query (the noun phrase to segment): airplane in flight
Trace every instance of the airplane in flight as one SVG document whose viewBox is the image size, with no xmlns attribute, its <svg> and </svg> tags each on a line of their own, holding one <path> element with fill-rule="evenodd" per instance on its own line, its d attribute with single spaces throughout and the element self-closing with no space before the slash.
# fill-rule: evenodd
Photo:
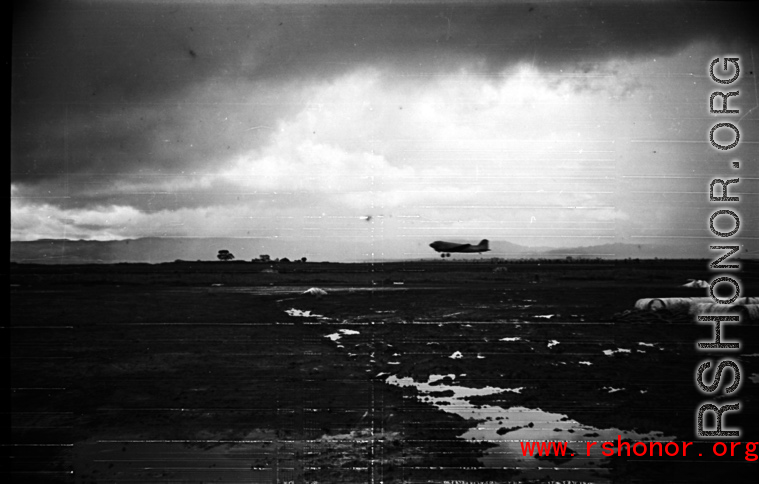
<svg viewBox="0 0 759 484">
<path fill-rule="evenodd" d="M 451 253 L 480 253 L 490 251 L 489 246 L 489 240 L 484 239 L 476 245 L 468 244 L 460 244 L 442 241 L 436 241 L 428 245 L 436 251 L 441 253 L 441 257 L 450 257 Z"/>
</svg>

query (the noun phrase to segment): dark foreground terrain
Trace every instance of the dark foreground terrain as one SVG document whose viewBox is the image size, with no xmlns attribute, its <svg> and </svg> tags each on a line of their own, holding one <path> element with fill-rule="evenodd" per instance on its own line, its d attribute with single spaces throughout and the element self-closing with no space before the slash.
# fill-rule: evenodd
<svg viewBox="0 0 759 484">
<path fill-rule="evenodd" d="M 725 427 L 741 429 L 741 442 L 758 441 L 759 321 L 724 325 L 723 338 L 742 342 L 739 350 L 730 354 L 741 366 L 741 386 L 732 395 L 721 395 L 732 374 L 712 397 L 699 392 L 694 372 L 706 358 L 716 363 L 727 354 L 696 350 L 696 341 L 709 339 L 713 329 L 681 313 L 630 311 L 639 297 L 706 296 L 706 290 L 680 287 L 689 279 L 712 279 L 704 261 L 500 264 L 440 262 L 435 263 L 266 265 L 247 263 L 203 263 L 42 266 L 10 264 L 11 322 L 11 442 L 10 476 L 17 482 L 253 482 L 555 482 L 754 482 L 758 466 L 745 458 L 745 446 L 720 458 L 712 454 L 712 442 L 694 444 L 686 457 L 584 457 L 585 441 L 612 429 L 665 440 L 695 441 L 696 410 L 703 401 L 740 402 L 741 412 L 727 415 Z M 528 462 L 504 445 L 525 437 L 568 441 L 578 455 Z M 741 277 L 744 295 L 758 295 L 755 267 L 745 261 Z M 312 286 L 328 293 L 319 298 L 302 293 Z M 559 413 L 558 422 L 580 423 L 570 428 L 545 418 Z M 441 391 L 424 390 L 418 384 L 427 382 Z M 462 388 L 472 393 L 466 397 L 453 395 Z M 514 417 L 521 407 L 528 417 Z M 582 439 L 573 434 L 582 424 Z"/>
</svg>

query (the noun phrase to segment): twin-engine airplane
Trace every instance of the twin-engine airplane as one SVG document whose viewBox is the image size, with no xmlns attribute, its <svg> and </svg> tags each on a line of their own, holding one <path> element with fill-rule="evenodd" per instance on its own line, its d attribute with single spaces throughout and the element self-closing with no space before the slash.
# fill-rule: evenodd
<svg viewBox="0 0 759 484">
<path fill-rule="evenodd" d="M 460 244 L 442 241 L 436 241 L 428 245 L 436 251 L 441 253 L 441 257 L 450 257 L 450 253 L 480 253 L 490 251 L 489 246 L 489 240 L 484 239 L 476 245 L 466 244 Z"/>
</svg>

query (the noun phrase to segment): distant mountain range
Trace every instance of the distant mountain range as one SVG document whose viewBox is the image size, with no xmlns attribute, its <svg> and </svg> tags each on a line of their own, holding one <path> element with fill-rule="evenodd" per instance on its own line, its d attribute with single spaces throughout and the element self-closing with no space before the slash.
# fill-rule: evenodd
<svg viewBox="0 0 759 484">
<path fill-rule="evenodd" d="M 708 246 L 700 247 L 692 247 L 688 251 L 686 247 L 680 246 L 641 244 L 610 243 L 601 245 L 585 247 L 577 247 L 565 249 L 551 249 L 543 252 L 543 256 L 584 257 L 595 257 L 619 259 L 632 258 L 706 258 L 710 256 L 707 252 Z"/>
<path fill-rule="evenodd" d="M 250 260 L 264 254 L 270 255 L 272 259 L 279 258 L 299 259 L 304 256 L 313 261 L 345 262 L 375 260 L 428 259 L 436 257 L 424 240 L 417 241 L 401 240 L 397 242 L 383 241 L 384 246 L 374 245 L 370 242 L 339 244 L 298 239 L 240 238 L 144 238 L 113 241 L 98 241 L 51 239 L 31 241 L 12 241 L 10 255 L 11 262 L 56 264 L 139 262 L 155 263 L 179 260 L 215 260 L 219 250 L 226 249 L 235 255 L 238 260 Z M 507 258 L 534 257 L 553 258 L 597 258 L 614 259 L 637 258 L 714 258 L 716 253 L 708 251 L 708 243 L 703 242 L 686 246 L 630 244 L 618 243 L 574 248 L 527 247 L 505 241 L 491 241 L 492 251 L 481 255 L 469 254 L 459 257 L 476 258 L 502 257 Z M 757 257 L 743 249 L 740 258 L 747 259 Z M 390 257 L 393 252 L 408 255 L 405 257 Z"/>
<path fill-rule="evenodd" d="M 265 254 L 273 259 L 286 257 L 292 260 L 305 257 L 309 260 L 343 262 L 432 258 L 438 255 L 428 246 L 429 240 L 412 241 L 405 239 L 398 240 L 356 241 L 340 243 L 310 239 L 284 238 L 200 238 L 187 237 L 169 238 L 151 237 L 113 241 L 99 241 L 50 239 L 11 242 L 11 261 L 29 263 L 60 264 L 136 262 L 156 263 L 160 262 L 210 260 L 215 260 L 219 250 L 228 250 L 239 260 L 251 260 Z M 503 241 L 497 244 L 498 256 L 512 256 L 529 252 L 530 248 Z M 407 257 L 389 257 L 389 253 L 405 254 Z M 483 253 L 483 257 L 494 253 Z"/>
</svg>

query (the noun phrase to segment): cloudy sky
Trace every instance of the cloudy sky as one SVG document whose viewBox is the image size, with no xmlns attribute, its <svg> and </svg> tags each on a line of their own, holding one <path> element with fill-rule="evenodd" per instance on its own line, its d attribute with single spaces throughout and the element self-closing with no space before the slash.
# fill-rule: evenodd
<svg viewBox="0 0 759 484">
<path fill-rule="evenodd" d="M 437 2 L 352 2 L 56 1 L 22 2 L 13 14 L 11 113 L 11 241 L 51 238 L 106 240 L 145 237 L 232 237 L 286 241 L 319 258 L 419 257 L 433 255 L 427 244 L 433 240 L 510 242 L 530 246 L 570 247 L 613 243 L 664 243 L 703 248 L 715 242 L 708 229 L 709 214 L 722 205 L 707 202 L 710 179 L 741 177 L 730 193 L 740 196 L 741 242 L 753 251 L 757 244 L 759 114 L 755 62 L 759 62 L 759 40 L 747 3 L 560 2 L 443 3 Z M 729 89 L 741 92 L 729 102 L 738 115 L 709 115 L 709 94 L 721 88 L 707 76 L 710 60 L 728 55 L 740 57 L 741 76 Z M 740 145 L 726 154 L 710 147 L 708 131 L 717 121 L 733 121 L 741 131 Z"/>
</svg>

